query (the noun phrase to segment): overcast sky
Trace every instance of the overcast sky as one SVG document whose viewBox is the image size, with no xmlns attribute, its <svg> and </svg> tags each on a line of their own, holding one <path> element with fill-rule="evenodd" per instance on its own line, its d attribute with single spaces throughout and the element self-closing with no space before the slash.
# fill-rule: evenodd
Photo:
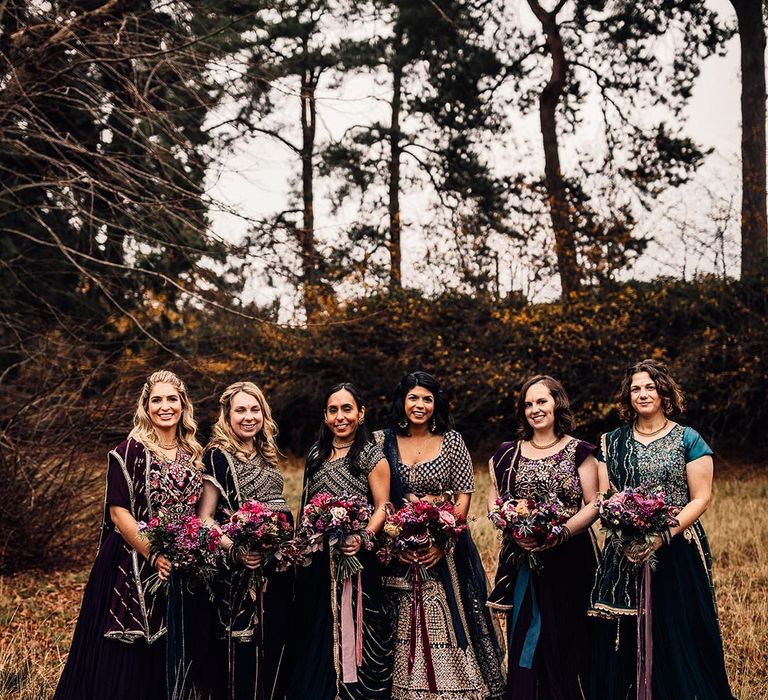
<svg viewBox="0 0 768 700">
<path fill-rule="evenodd" d="M 740 127 L 739 41 L 735 36 L 730 42 L 725 56 L 709 58 L 705 63 L 686 112 L 686 132 L 702 146 L 716 149 L 696 177 L 696 182 L 664 196 L 652 213 L 640 222 L 640 232 L 655 234 L 659 242 L 650 246 L 632 274 L 643 277 L 664 274 L 687 275 L 723 266 L 715 252 L 702 255 L 701 246 L 693 244 L 691 237 L 700 232 L 709 241 L 712 218 L 733 206 L 727 232 L 726 268 L 729 273 L 737 272 L 738 260 L 733 255 L 737 251 Z M 284 146 L 264 137 L 239 143 L 223 170 L 215 173 L 211 180 L 210 194 L 248 217 L 264 218 L 287 207 L 290 182 L 298 172 L 298 159 Z M 321 88 L 318 92 L 319 129 L 318 140 L 337 139 L 351 125 L 368 122 L 377 116 L 386 119 L 388 114 L 386 103 L 375 99 L 377 89 L 386 94 L 386 89 L 377 88 L 369 78 L 344 80 L 340 89 Z M 404 226 L 403 249 L 405 278 L 414 279 L 407 271 L 425 257 L 425 244 L 418 232 L 424 216 L 428 216 L 422 195 L 403 196 L 402 206 Z M 538 116 L 535 112 L 523 123 L 516 121 L 502 151 L 494 150 L 490 156 L 492 163 L 501 170 L 510 149 L 518 157 L 542 158 L 538 128 Z M 335 220 L 329 213 L 327 194 L 321 182 L 316 197 L 316 220 L 319 237 L 332 237 L 346 224 L 345 215 Z M 247 228 L 246 220 L 227 214 L 217 214 L 213 219 L 216 233 L 228 240 L 238 240 Z M 284 292 L 279 289 L 269 289 L 254 281 L 248 297 L 263 303 Z M 731 22 L 736 20 L 728 0 L 710 0 L 709 4 Z M 299 101 L 290 98 L 287 102 L 286 121 L 295 123 Z M 557 293 L 557 281 L 536 290 L 536 298 L 546 298 Z M 720 199 L 713 214 L 711 202 L 703 201 L 713 194 Z M 506 286 L 520 284 L 507 277 Z"/>
</svg>

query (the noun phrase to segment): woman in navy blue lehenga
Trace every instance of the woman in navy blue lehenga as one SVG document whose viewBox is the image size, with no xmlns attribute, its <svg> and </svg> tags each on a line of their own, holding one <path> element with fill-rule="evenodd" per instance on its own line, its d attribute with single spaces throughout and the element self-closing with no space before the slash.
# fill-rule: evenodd
<svg viewBox="0 0 768 700">
<path fill-rule="evenodd" d="M 362 574 L 363 621 L 362 638 L 362 663 L 350 673 L 344 667 L 340 642 L 341 586 L 333 586 L 328 546 L 314 554 L 311 563 L 297 572 L 289 648 L 288 672 L 290 679 L 287 695 L 288 700 L 389 700 L 390 694 L 393 655 L 391 629 L 384 607 L 381 579 L 381 567 L 374 555 L 362 547 L 364 538 L 356 535 L 348 537 L 341 550 L 346 554 L 358 556 L 364 567 Z M 365 496 L 374 508 L 365 538 L 372 541 L 383 527 L 390 490 L 390 470 L 379 447 L 371 441 L 365 421 L 365 406 L 359 391 L 353 384 L 343 383 L 331 388 L 324 398 L 323 421 L 318 440 L 309 450 L 305 466 L 302 507 L 318 493 Z M 354 582 L 352 619 L 357 618 L 357 581 Z"/>
<path fill-rule="evenodd" d="M 468 529 L 460 537 L 452 551 L 444 552 L 437 546 L 407 554 L 388 573 L 385 583 L 395 616 L 395 661 L 392 700 L 483 700 L 501 698 L 505 689 L 501 666 L 503 651 L 494 621 L 486 606 L 487 580 L 479 555 Z M 406 375 L 397 387 L 390 411 L 389 428 L 377 435 L 393 472 L 393 503 L 400 508 L 404 498 L 434 500 L 451 493 L 458 511 L 466 516 L 474 486 L 474 476 L 471 458 L 460 434 L 454 430 L 448 404 L 437 381 L 425 372 L 418 371 Z M 413 629 L 413 587 L 406 574 L 412 563 L 418 563 L 435 572 L 424 584 L 425 624 L 428 635 L 422 640 L 422 628 Z M 409 654 L 414 654 L 413 671 L 408 673 Z M 423 650 L 428 643 L 429 659 Z M 396 499 L 397 490 L 403 495 Z"/>
<path fill-rule="evenodd" d="M 729 700 L 733 698 L 727 678 L 712 576 L 712 562 L 709 544 L 699 519 L 711 500 L 713 469 L 712 451 L 696 431 L 669 419 L 684 410 L 683 394 L 663 363 L 646 359 L 627 369 L 620 392 L 620 413 L 627 424 L 603 436 L 599 455 L 601 491 L 611 486 L 619 490 L 644 483 L 662 487 L 669 503 L 679 508 L 678 524 L 651 541 L 624 547 L 605 544 L 592 593 L 591 613 L 599 618 L 590 696 L 594 700 L 623 700 L 630 698 Z M 641 566 L 652 554 L 657 562 L 650 574 L 650 635 L 638 634 L 638 594 Z"/>
<path fill-rule="evenodd" d="M 163 589 L 154 593 L 147 589 L 147 581 L 155 572 L 166 581 L 171 573 L 170 562 L 162 555 L 151 552 L 147 541 L 138 536 L 137 522 L 148 520 L 160 510 L 173 514 L 193 515 L 203 487 L 201 463 L 202 448 L 197 441 L 193 410 L 183 383 L 170 371 L 157 371 L 149 377 L 142 388 L 130 436 L 109 453 L 105 503 L 99 549 L 88 581 L 68 657 L 54 696 L 54 700 L 165 700 L 168 696 L 166 659 L 167 597 Z M 186 649 L 197 658 L 205 658 L 205 652 L 197 647 L 208 644 L 205 615 L 191 617 L 184 643 Z M 206 669 L 199 667 L 183 669 L 183 688 L 178 695 L 205 687 Z"/>
<path fill-rule="evenodd" d="M 217 629 L 216 658 L 217 664 L 215 684 L 218 696 L 247 700 L 269 700 L 283 696 L 285 680 L 284 647 L 288 634 L 288 611 L 293 591 L 293 573 L 264 570 L 267 582 L 262 598 L 250 594 L 248 573 L 261 565 L 261 554 L 233 550 L 231 540 L 224 535 L 221 544 L 227 551 L 227 568 L 216 583 Z M 220 397 L 220 413 L 204 458 L 205 484 L 199 511 L 205 522 L 221 525 L 246 501 L 256 500 L 271 510 L 284 512 L 290 523 L 294 519 L 283 496 L 284 478 L 278 467 L 277 427 L 262 391 L 252 382 L 237 382 L 227 387 Z"/>
</svg>

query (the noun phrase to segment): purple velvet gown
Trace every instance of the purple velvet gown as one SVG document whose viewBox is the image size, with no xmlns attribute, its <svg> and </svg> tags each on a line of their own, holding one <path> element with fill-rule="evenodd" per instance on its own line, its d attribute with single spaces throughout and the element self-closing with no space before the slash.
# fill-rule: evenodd
<svg viewBox="0 0 768 700">
<path fill-rule="evenodd" d="M 180 514 L 192 514 L 202 491 L 202 473 L 193 466 L 190 456 L 180 452 L 174 461 L 159 460 L 136 440 L 129 438 L 109 453 L 104 513 L 99 549 L 84 594 L 83 601 L 66 664 L 54 696 L 54 700 L 165 700 L 167 696 L 165 670 L 166 596 L 163 588 L 156 595 L 146 590 L 146 582 L 153 572 L 146 560 L 129 546 L 117 530 L 109 515 L 109 506 L 125 507 L 137 521 L 147 521 L 159 509 Z M 195 637 L 205 643 L 204 635 L 195 631 Z"/>
</svg>

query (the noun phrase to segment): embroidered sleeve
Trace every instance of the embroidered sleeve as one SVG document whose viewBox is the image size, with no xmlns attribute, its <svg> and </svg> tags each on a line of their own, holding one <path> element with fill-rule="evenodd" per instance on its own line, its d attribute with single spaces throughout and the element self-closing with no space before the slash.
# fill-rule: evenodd
<svg viewBox="0 0 768 700">
<path fill-rule="evenodd" d="M 455 431 L 450 431 L 443 436 L 446 441 L 445 448 L 445 452 L 451 465 L 451 490 L 457 493 L 470 493 L 475 490 L 474 473 L 473 466 L 470 454 L 460 434 Z"/>
</svg>

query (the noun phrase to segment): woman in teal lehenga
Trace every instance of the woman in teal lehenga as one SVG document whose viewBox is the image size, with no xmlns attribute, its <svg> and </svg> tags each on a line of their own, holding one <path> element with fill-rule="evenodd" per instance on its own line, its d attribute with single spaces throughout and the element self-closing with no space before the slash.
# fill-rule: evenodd
<svg viewBox="0 0 768 700">
<path fill-rule="evenodd" d="M 732 700 L 724 662 L 722 641 L 712 579 L 712 562 L 708 542 L 699 519 L 710 502 L 713 470 L 712 451 L 696 431 L 668 419 L 685 408 L 682 392 L 663 363 L 646 359 L 627 370 L 620 393 L 621 414 L 628 424 L 603 436 L 599 453 L 601 490 L 646 484 L 662 486 L 669 502 L 679 508 L 678 524 L 649 543 L 626 549 L 605 543 L 592 593 L 590 614 L 603 619 L 596 633 L 590 691 L 591 700 L 665 699 Z M 650 635 L 638 647 L 638 594 L 643 562 L 653 555 L 658 562 L 650 575 Z M 646 653 L 649 665 L 638 664 L 638 654 Z"/>
</svg>

